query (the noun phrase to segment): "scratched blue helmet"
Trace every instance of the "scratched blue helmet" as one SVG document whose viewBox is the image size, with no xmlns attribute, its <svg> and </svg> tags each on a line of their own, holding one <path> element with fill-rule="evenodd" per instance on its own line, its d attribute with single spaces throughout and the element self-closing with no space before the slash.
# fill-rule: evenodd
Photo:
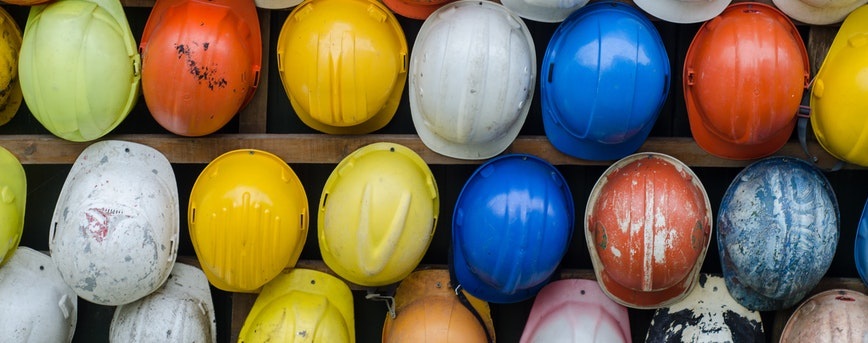
<svg viewBox="0 0 868 343">
<path fill-rule="evenodd" d="M 587 160 L 616 160 L 635 152 L 646 140 L 668 95 L 670 84 L 670 64 L 663 42 L 657 30 L 642 12 L 628 5 L 611 2 L 589 4 L 570 15 L 556 30 L 549 43 L 543 60 L 540 80 L 544 129 L 549 140 L 555 148 L 568 155 Z"/>
<path fill-rule="evenodd" d="M 452 225 L 454 282 L 473 296 L 492 303 L 515 303 L 532 297 L 545 285 L 565 254 L 573 232 L 574 210 L 572 195 L 565 180 L 558 170 L 546 161 L 530 155 L 512 154 L 493 158 L 478 168 L 465 184 L 456 202 Z"/>
<path fill-rule="evenodd" d="M 718 216 L 718 243 L 723 274 L 730 293 L 739 303 L 751 310 L 770 311 L 788 308 L 799 302 L 822 278 L 832 262 L 839 238 L 839 208 L 834 192 L 825 176 L 811 164 L 796 158 L 776 156 L 763 159 L 750 165 L 740 172 L 724 194 Z"/>
<path fill-rule="evenodd" d="M 867 200 L 865 206 L 861 215 L 858 227 L 854 250 L 855 256 L 855 263 L 859 274 L 863 282 L 868 286 L 868 202 Z"/>
</svg>

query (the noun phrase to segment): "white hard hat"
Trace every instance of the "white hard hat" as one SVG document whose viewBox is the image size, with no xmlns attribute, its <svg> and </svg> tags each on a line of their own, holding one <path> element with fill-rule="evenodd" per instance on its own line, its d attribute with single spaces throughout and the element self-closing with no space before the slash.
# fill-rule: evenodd
<svg viewBox="0 0 868 343">
<path fill-rule="evenodd" d="M 119 305 L 132 302 L 154 291 L 164 283 L 176 258 L 179 233 L 179 215 L 178 192 L 173 170 L 169 162 L 159 151 L 144 145 L 130 142 L 106 140 L 91 144 L 78 156 L 64 184 L 55 208 L 49 233 L 49 245 L 52 257 L 66 282 L 83 299 L 102 305 Z"/>
<path fill-rule="evenodd" d="M 204 273 L 198 268 L 181 263 L 176 263 L 166 283 L 159 289 L 147 296 L 129 304 L 117 306 L 110 327 L 110 342 L 216 342 L 216 325 L 215 312 L 208 281 Z"/>
<path fill-rule="evenodd" d="M 788 16 L 794 19 L 808 24 L 819 25 L 824 25 L 842 22 L 852 11 L 868 2 L 868 0 L 773 0 L 774 5 Z"/>
<path fill-rule="evenodd" d="M 19 246 L 8 262 L 0 270 L 0 294 L 4 294 L 0 299 L 0 336 L 0 340 L 12 342 L 71 342 L 73 337 L 77 321 L 77 296 L 70 287 L 66 284 L 49 256 L 24 246 Z"/>
<path fill-rule="evenodd" d="M 651 324 L 646 334 L 646 342 L 761 342 L 765 340 L 760 312 L 747 309 L 732 298 L 722 277 L 705 274 L 701 274 L 697 285 L 688 296 L 682 300 L 667 307 L 656 309 Z"/>
<path fill-rule="evenodd" d="M 720 14 L 732 0 L 634 0 L 634 3 L 640 8 L 651 15 L 665 21 L 676 23 L 694 23 L 706 21 Z"/>
<path fill-rule="evenodd" d="M 529 110 L 536 82 L 536 58 L 533 40 L 527 27 L 521 19 L 501 5 L 490 1 L 461 0 L 444 5 L 428 17 L 420 28 L 413 47 L 410 61 L 409 90 L 409 102 L 414 126 L 423 143 L 433 151 L 446 156 L 464 159 L 487 159 L 504 151 L 514 140 L 524 123 Z"/>
<path fill-rule="evenodd" d="M 541 22 L 561 22 L 573 12 L 587 4 L 590 0 L 500 0 L 504 6 L 523 18 Z"/>
<path fill-rule="evenodd" d="M 255 6 L 259 8 L 268 9 L 284 9 L 296 6 L 302 2 L 302 0 L 255 0 Z"/>
</svg>

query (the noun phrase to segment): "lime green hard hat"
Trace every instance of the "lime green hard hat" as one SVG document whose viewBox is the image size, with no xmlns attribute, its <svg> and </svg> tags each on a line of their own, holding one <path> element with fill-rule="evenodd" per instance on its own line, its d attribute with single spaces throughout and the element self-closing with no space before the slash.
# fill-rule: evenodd
<svg viewBox="0 0 868 343">
<path fill-rule="evenodd" d="M 14 155 L 4 148 L 0 146 L 0 267 L 12 256 L 18 246 L 23 230 L 26 195 L 26 178 L 24 170 L 20 162 Z"/>
<path fill-rule="evenodd" d="M 141 63 L 134 38 L 119 0 L 64 0 L 31 7 L 25 27 L 19 61 L 19 75 L 25 102 L 37 120 L 54 135 L 70 141 L 89 141 L 99 138 L 111 131 L 126 117 L 137 101 L 139 93 Z"/>
</svg>

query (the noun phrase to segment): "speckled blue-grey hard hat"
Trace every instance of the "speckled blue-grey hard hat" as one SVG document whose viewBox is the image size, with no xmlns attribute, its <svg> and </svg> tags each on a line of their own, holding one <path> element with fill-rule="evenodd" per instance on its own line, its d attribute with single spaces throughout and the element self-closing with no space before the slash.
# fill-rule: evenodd
<svg viewBox="0 0 868 343">
<path fill-rule="evenodd" d="M 721 202 L 717 223 L 717 235 L 722 270 L 730 295 L 750 310 L 771 311 L 792 307 L 819 283 L 831 264 L 838 243 L 840 215 L 834 191 L 821 171 L 807 162 L 796 158 L 777 156 L 763 159 L 748 166 L 738 174 L 727 190 Z"/>
</svg>

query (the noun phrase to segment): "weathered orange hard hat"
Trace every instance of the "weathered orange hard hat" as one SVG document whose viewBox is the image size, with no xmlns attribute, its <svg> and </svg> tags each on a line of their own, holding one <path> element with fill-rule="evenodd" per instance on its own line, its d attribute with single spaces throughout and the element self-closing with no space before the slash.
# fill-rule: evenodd
<svg viewBox="0 0 868 343">
<path fill-rule="evenodd" d="M 804 44 L 796 28 L 789 18 L 773 7 L 758 3 L 737 3 L 729 6 L 718 16 L 704 23 L 695 36 L 686 55 L 683 73 L 683 86 L 691 132 L 697 144 L 708 153 L 723 158 L 740 160 L 755 159 L 771 155 L 782 147 L 792 134 L 802 95 L 809 82 L 809 62 Z"/>
<path fill-rule="evenodd" d="M 256 8 L 252 1 L 212 0 L 157 0 L 145 27 L 140 46 L 142 57 L 142 87 L 145 100 L 152 115 L 161 126 L 176 134 L 186 136 L 202 136 L 215 132 L 226 124 L 250 101 L 258 84 L 262 53 L 261 37 Z"/>
<path fill-rule="evenodd" d="M 685 164 L 670 156 L 657 153 L 638 153 L 621 159 L 606 170 L 592 189 L 585 212 L 585 236 L 596 276 L 601 288 L 613 300 L 627 307 L 642 309 L 659 308 L 675 303 L 689 294 L 697 282 L 700 268 L 704 260 L 711 237 L 712 213 L 707 193 L 697 176 Z"/>
<path fill-rule="evenodd" d="M 421 270 L 412 273 L 399 284 L 395 296 L 395 317 L 387 316 L 384 324 L 382 338 L 382 343 L 401 342 L 494 342 L 494 327 L 488 303 L 466 294 L 469 304 L 479 315 L 479 319 L 464 305 L 460 301 L 450 281 L 450 276 L 448 270 Z M 486 332 L 493 337 L 488 341 Z"/>
<path fill-rule="evenodd" d="M 426 19 L 436 10 L 446 4 L 457 0 L 383 0 L 384 4 L 395 13 L 408 18 L 422 20 Z"/>
</svg>

